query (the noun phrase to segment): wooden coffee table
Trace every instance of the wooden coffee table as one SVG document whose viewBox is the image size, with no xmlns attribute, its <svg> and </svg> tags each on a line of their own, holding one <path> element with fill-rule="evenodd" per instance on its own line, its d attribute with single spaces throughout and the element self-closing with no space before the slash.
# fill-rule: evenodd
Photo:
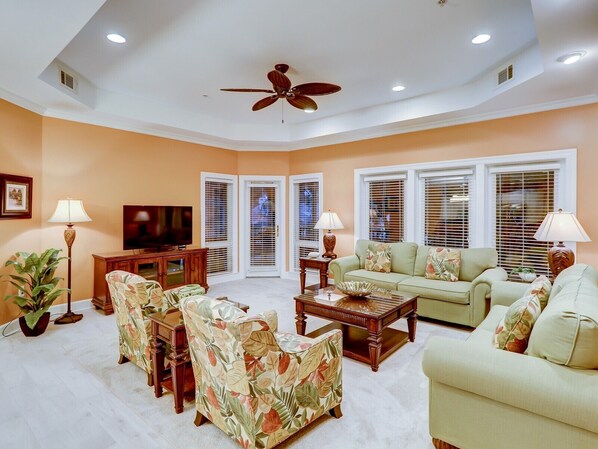
<svg viewBox="0 0 598 449">
<path fill-rule="evenodd" d="M 346 297 L 335 302 L 314 299 L 316 295 L 330 291 L 339 294 L 343 294 L 332 286 L 295 297 L 296 307 L 296 327 L 298 334 L 305 335 L 306 325 L 306 315 L 316 316 L 333 322 L 308 334 L 309 337 L 315 337 L 333 329 L 341 329 L 343 333 L 343 355 L 370 364 L 373 372 L 377 371 L 380 363 L 409 340 L 413 342 L 415 338 L 417 318 L 417 302 L 418 296 L 397 291 L 387 292 L 378 292 L 364 299 Z M 388 327 L 400 318 L 406 318 L 408 325 L 408 334 Z"/>
<path fill-rule="evenodd" d="M 192 370 L 185 370 L 190 361 L 187 338 L 182 313 L 179 309 L 172 308 L 164 312 L 153 313 L 148 317 L 151 322 L 151 328 L 152 336 L 150 344 L 152 360 L 154 391 L 157 398 L 162 396 L 163 388 L 173 392 L 174 398 L 174 407 L 177 414 L 183 411 L 184 393 L 193 393 L 195 385 Z M 164 361 L 166 344 L 170 344 L 171 350 L 169 358 L 171 376 L 165 379 Z M 247 312 L 250 306 L 225 299 L 223 300 Z"/>
</svg>

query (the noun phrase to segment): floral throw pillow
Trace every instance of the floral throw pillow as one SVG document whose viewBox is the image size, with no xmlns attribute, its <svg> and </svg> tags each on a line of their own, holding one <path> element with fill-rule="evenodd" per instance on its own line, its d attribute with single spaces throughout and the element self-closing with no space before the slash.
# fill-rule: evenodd
<svg viewBox="0 0 598 449">
<path fill-rule="evenodd" d="M 494 345 L 496 348 L 506 350 L 511 352 L 524 353 L 527 347 L 529 338 L 534 324 L 541 312 L 540 302 L 538 296 L 534 294 L 529 294 L 514 302 L 508 309 L 505 315 L 495 330 L 494 339 Z"/>
<path fill-rule="evenodd" d="M 390 244 L 380 243 L 371 243 L 368 247 L 365 265 L 365 269 L 368 271 L 374 271 L 378 272 L 389 273 L 391 268 L 391 253 Z"/>
<path fill-rule="evenodd" d="M 527 289 L 525 295 L 533 294 L 537 296 L 542 310 L 543 310 L 547 303 L 552 287 L 550 280 L 545 276 L 543 275 L 536 278 L 530 285 Z"/>
<path fill-rule="evenodd" d="M 458 281 L 461 262 L 461 251 L 456 249 L 443 248 L 439 247 L 433 247 L 429 249 L 425 273 L 425 279 L 443 280 L 453 282 Z"/>
</svg>

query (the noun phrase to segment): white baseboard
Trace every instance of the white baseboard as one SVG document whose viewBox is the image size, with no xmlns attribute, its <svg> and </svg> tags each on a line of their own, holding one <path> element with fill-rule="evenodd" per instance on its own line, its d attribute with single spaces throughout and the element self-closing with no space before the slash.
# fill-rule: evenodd
<svg viewBox="0 0 598 449">
<path fill-rule="evenodd" d="M 90 309 L 93 307 L 90 299 L 88 299 L 77 301 L 71 303 L 71 310 L 74 312 L 79 312 Z M 67 303 L 54 305 L 49 308 L 50 315 L 56 315 L 66 313 L 67 309 Z M 4 332 L 5 328 L 9 326 L 11 323 L 16 322 L 17 318 L 9 322 L 1 325 L 0 326 L 0 335 Z M 18 324 L 16 328 L 18 330 Z"/>
<path fill-rule="evenodd" d="M 226 282 L 241 280 L 245 278 L 241 273 L 233 273 L 229 274 L 217 275 L 212 276 L 208 276 L 208 285 L 214 285 Z"/>
</svg>

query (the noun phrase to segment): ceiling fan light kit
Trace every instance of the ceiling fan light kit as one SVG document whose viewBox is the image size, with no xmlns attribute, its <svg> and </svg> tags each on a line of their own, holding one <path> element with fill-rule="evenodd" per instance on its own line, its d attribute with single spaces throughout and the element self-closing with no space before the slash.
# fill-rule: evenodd
<svg viewBox="0 0 598 449">
<path fill-rule="evenodd" d="M 286 73 L 290 67 L 286 64 L 275 64 L 275 70 L 268 72 L 267 77 L 272 84 L 272 89 L 224 88 L 220 91 L 254 93 L 256 92 L 272 94 L 255 103 L 252 108 L 253 111 L 258 111 L 266 107 L 271 105 L 281 98 L 286 99 L 289 104 L 308 113 L 314 113 L 318 108 L 318 104 L 309 96 L 317 96 L 333 94 L 341 90 L 340 86 L 334 84 L 315 82 L 302 84 L 292 87 L 292 84 Z"/>
</svg>

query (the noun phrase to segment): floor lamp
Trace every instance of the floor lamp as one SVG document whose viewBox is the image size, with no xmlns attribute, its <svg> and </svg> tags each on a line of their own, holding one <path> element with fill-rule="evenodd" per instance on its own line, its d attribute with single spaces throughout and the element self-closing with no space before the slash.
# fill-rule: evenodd
<svg viewBox="0 0 598 449">
<path fill-rule="evenodd" d="M 587 234 L 573 213 L 569 212 L 563 212 L 561 208 L 556 212 L 549 212 L 533 237 L 538 241 L 551 242 L 559 242 L 549 250 L 548 257 L 549 267 L 555 279 L 561 271 L 574 264 L 575 260 L 575 256 L 572 250 L 563 245 L 563 241 L 582 242 L 587 242 L 591 241 Z"/>
<path fill-rule="evenodd" d="M 71 311 L 71 249 L 77 233 L 73 227 L 74 223 L 85 222 L 92 221 L 84 209 L 82 200 L 70 199 L 64 200 L 59 200 L 55 212 L 48 221 L 54 223 L 66 223 L 67 227 L 64 232 L 64 238 L 67 245 L 68 269 L 68 274 L 67 281 L 68 285 L 67 302 L 67 312 L 53 322 L 56 324 L 67 324 L 77 322 L 83 318 L 83 314 L 76 314 Z"/>
<path fill-rule="evenodd" d="M 323 237 L 323 241 L 325 252 L 322 257 L 335 258 L 338 256 L 333 252 L 336 242 L 336 237 L 330 230 L 345 229 L 337 214 L 333 212 L 329 211 L 323 213 L 313 229 L 318 229 L 327 230 L 327 233 Z"/>
</svg>

